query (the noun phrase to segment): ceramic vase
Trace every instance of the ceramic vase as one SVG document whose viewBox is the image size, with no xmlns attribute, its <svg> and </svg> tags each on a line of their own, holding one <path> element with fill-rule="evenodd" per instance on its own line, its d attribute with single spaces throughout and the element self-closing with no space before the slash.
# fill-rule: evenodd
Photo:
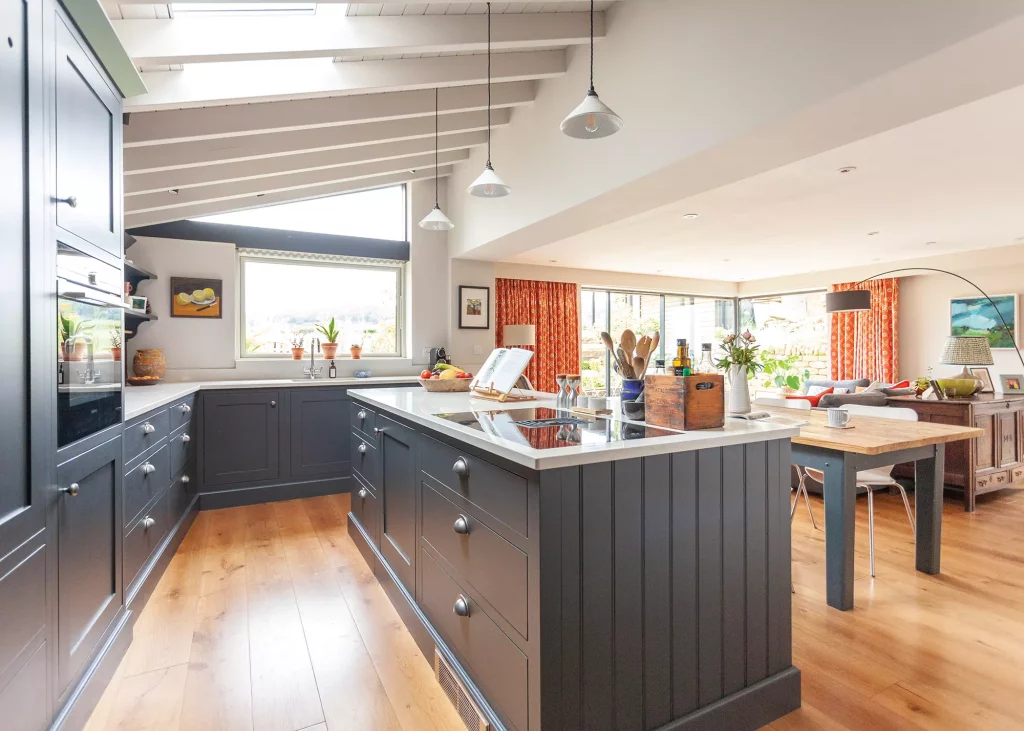
<svg viewBox="0 0 1024 731">
<path fill-rule="evenodd" d="M 730 386 L 728 410 L 731 413 L 742 414 L 749 413 L 751 409 L 749 390 L 749 384 L 747 376 L 747 366 L 732 364 L 728 371 Z"/>
<path fill-rule="evenodd" d="M 158 378 L 163 378 L 166 372 L 166 363 L 164 354 L 161 349 L 140 349 L 136 353 L 133 359 L 133 371 L 136 376 L 152 376 Z"/>
</svg>

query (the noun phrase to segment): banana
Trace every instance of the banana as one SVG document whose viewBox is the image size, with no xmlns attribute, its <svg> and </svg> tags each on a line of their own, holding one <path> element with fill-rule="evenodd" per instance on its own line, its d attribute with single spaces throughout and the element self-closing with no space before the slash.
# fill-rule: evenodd
<svg viewBox="0 0 1024 731">
<path fill-rule="evenodd" d="M 439 363 L 435 365 L 435 369 L 442 371 L 451 370 L 457 373 L 463 373 L 466 371 L 449 364 Z"/>
</svg>

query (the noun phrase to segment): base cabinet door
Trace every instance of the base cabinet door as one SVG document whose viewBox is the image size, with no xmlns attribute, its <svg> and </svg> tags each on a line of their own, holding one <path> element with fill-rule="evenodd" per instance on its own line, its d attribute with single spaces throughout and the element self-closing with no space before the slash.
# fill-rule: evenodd
<svg viewBox="0 0 1024 731">
<path fill-rule="evenodd" d="M 217 486 L 277 479 L 280 473 L 279 436 L 279 392 L 275 390 L 257 390 L 242 389 L 230 392 L 205 394 L 203 398 L 203 477 L 205 486 Z"/>
<path fill-rule="evenodd" d="M 121 437 L 118 436 L 58 466 L 58 481 L 61 495 L 57 509 L 58 523 L 58 694 L 62 693 L 87 662 L 122 605 L 121 527 L 122 521 L 120 498 L 123 470 Z"/>
<path fill-rule="evenodd" d="M 350 475 L 350 411 L 351 403 L 344 390 L 336 387 L 324 388 L 305 387 L 293 389 L 289 395 L 290 403 L 289 437 L 290 455 L 290 475 L 295 478 L 318 478 Z"/>
<path fill-rule="evenodd" d="M 378 446 L 380 498 L 381 504 L 380 548 L 383 555 L 410 593 L 414 592 L 415 583 L 416 527 L 416 491 L 418 463 L 418 437 L 413 430 L 381 415 L 378 419 Z"/>
</svg>

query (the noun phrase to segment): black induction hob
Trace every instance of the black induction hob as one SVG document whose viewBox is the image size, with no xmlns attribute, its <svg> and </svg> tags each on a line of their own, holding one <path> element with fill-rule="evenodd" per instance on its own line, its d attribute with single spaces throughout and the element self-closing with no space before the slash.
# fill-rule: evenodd
<svg viewBox="0 0 1024 731">
<path fill-rule="evenodd" d="M 534 449 L 548 449 L 592 445 L 678 435 L 678 432 L 640 424 L 623 422 L 613 417 L 593 417 L 575 414 L 571 412 L 543 407 L 490 411 L 447 413 L 439 413 L 433 415 Z"/>
</svg>

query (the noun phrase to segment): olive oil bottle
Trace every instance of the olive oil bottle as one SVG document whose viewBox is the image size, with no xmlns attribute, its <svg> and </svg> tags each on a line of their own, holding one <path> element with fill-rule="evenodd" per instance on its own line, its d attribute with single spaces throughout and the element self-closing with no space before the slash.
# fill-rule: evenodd
<svg viewBox="0 0 1024 731">
<path fill-rule="evenodd" d="M 693 374 L 692 363 L 689 353 L 688 346 L 686 339 L 677 339 L 677 352 L 676 356 L 673 360 L 673 374 L 676 376 L 689 376 Z"/>
</svg>

